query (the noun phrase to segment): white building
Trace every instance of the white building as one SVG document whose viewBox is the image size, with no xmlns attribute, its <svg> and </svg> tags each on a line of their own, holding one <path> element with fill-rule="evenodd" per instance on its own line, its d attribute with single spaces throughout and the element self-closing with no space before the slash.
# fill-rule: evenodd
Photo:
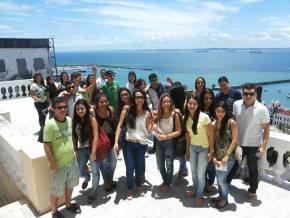
<svg viewBox="0 0 290 218">
<path fill-rule="evenodd" d="M 280 111 L 273 116 L 273 124 L 278 126 L 279 125 L 281 124 L 285 126 L 288 125 L 290 126 L 290 110 L 282 110 Z"/>
</svg>

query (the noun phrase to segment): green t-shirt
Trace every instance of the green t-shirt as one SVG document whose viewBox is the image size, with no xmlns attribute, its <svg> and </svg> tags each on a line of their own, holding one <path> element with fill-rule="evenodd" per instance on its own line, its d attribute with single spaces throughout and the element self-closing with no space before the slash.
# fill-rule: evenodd
<svg viewBox="0 0 290 218">
<path fill-rule="evenodd" d="M 114 81 L 113 82 L 112 84 L 108 84 L 108 82 L 105 83 L 102 87 L 102 89 L 106 95 L 108 99 L 109 105 L 113 107 L 115 109 L 117 108 L 117 104 L 118 94 L 119 86 L 118 82 Z"/>
<path fill-rule="evenodd" d="M 48 121 L 45 125 L 44 130 L 44 142 L 50 144 L 51 144 L 52 152 L 53 157 L 59 169 L 70 164 L 77 159 L 76 158 L 74 154 L 74 152 L 72 138 L 72 121 L 70 117 L 66 117 L 66 119 L 64 122 L 60 122 L 56 120 L 53 118 Z"/>
</svg>

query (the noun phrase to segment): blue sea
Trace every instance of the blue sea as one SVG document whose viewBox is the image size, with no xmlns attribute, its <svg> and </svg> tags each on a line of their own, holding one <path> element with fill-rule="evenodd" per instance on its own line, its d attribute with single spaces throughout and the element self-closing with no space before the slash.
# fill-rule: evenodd
<svg viewBox="0 0 290 218">
<path fill-rule="evenodd" d="M 116 79 L 122 85 L 126 84 L 128 72 L 133 68 L 138 78 L 144 78 L 148 83 L 148 75 L 152 72 L 156 73 L 160 81 L 165 81 L 168 76 L 185 84 L 189 89 L 193 89 L 195 78 L 202 75 L 206 80 L 207 86 L 210 87 L 214 84 L 218 87 L 217 80 L 219 76 L 224 75 L 228 77 L 231 85 L 239 85 L 246 82 L 259 82 L 290 79 L 290 49 L 283 49 L 235 50 L 220 50 L 210 49 L 208 50 L 161 50 L 139 51 L 104 51 L 82 52 L 57 52 L 56 57 L 57 65 L 81 65 L 86 64 L 107 65 L 106 69 L 113 69 L 116 73 Z M 290 83 L 267 85 L 263 87 L 264 91 L 262 97 L 263 102 L 270 103 L 272 99 L 279 100 L 281 104 L 290 108 L 290 98 L 287 98 L 287 94 L 290 93 Z"/>
</svg>

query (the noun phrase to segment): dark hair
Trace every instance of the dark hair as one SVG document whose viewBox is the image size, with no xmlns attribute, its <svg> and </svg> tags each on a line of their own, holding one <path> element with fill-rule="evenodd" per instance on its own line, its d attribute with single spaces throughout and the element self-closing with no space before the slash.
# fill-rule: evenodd
<svg viewBox="0 0 290 218">
<path fill-rule="evenodd" d="M 100 99 L 104 97 L 108 100 L 107 96 L 105 96 L 107 95 L 102 92 L 101 92 L 96 95 L 94 103 L 96 104 L 94 104 L 96 109 L 98 109 L 98 103 Z M 108 106 L 109 108 L 109 105 Z"/>
<path fill-rule="evenodd" d="M 254 89 L 256 93 L 255 85 L 252 83 L 246 83 L 244 84 L 243 85 L 243 91 L 246 89 Z"/>
<path fill-rule="evenodd" d="M 73 84 L 74 84 L 72 80 L 69 80 L 65 82 L 65 87 L 67 91 L 67 87 Z"/>
<path fill-rule="evenodd" d="M 104 72 L 105 73 L 106 73 L 106 69 L 105 68 L 101 68 L 103 69 L 100 69 L 100 73 Z"/>
<path fill-rule="evenodd" d="M 188 109 L 188 103 L 190 99 L 191 99 L 195 100 L 198 104 L 198 106 L 193 118 L 192 130 L 195 135 L 197 135 L 197 126 L 199 118 L 200 112 L 200 102 L 199 97 L 190 95 L 190 96 L 187 97 L 184 116 L 183 128 L 186 129 L 186 124 L 188 119 L 190 115 L 190 113 Z"/>
<path fill-rule="evenodd" d="M 63 76 L 63 75 L 67 75 L 67 79 L 68 77 L 68 73 L 64 71 L 65 72 L 61 72 L 60 77 L 60 81 L 61 85 L 64 85 Z"/>
<path fill-rule="evenodd" d="M 106 74 L 110 74 L 114 75 L 115 74 L 113 70 L 107 70 L 105 74 L 108 75 Z"/>
<path fill-rule="evenodd" d="M 228 84 L 229 84 L 229 81 L 227 77 L 225 76 L 220 76 L 218 79 L 218 83 L 220 83 L 224 81 L 225 82 Z"/>
<path fill-rule="evenodd" d="M 148 76 L 149 80 L 150 80 L 154 78 L 158 79 L 157 78 L 157 75 L 154 73 L 149 74 L 149 78 Z"/>
<path fill-rule="evenodd" d="M 228 113 L 228 106 L 226 102 L 224 101 L 219 101 L 221 102 L 217 102 L 215 106 L 215 110 L 219 107 L 223 108 L 224 112 L 225 110 L 225 115 L 221 121 L 221 126 L 219 130 L 219 134 L 220 138 L 224 139 L 225 135 L 226 135 L 226 131 L 229 119 L 230 119 L 230 117 Z M 216 113 L 215 116 L 216 118 Z"/>
<path fill-rule="evenodd" d="M 146 81 L 144 79 L 140 78 L 141 79 L 138 79 L 135 85 L 136 90 L 137 89 L 141 89 L 140 88 L 143 82 L 144 83 L 146 84 Z"/>
<path fill-rule="evenodd" d="M 89 74 L 86 79 L 86 87 L 89 87 L 91 85 L 89 80 L 91 76 L 92 78 L 93 76 L 93 74 Z"/>
<path fill-rule="evenodd" d="M 67 106 L 67 100 L 66 102 L 65 98 L 61 97 L 55 97 L 57 98 L 53 98 L 52 101 L 52 108 L 54 108 L 55 109 L 57 104 L 64 102 L 65 102 Z"/>
<path fill-rule="evenodd" d="M 204 90 L 206 86 L 206 82 L 204 78 L 200 76 L 196 78 L 195 83 L 195 88 L 197 91 L 197 83 L 200 78 L 202 80 L 204 84 L 204 88 L 203 88 Z"/>
<path fill-rule="evenodd" d="M 185 90 L 182 84 L 178 81 L 176 81 L 176 83 L 175 81 L 170 89 L 169 88 L 169 93 L 172 100 L 173 104 L 175 108 L 179 109 L 179 110 L 183 115 L 184 113 L 184 103 L 186 99 L 186 95 Z"/>
<path fill-rule="evenodd" d="M 36 73 L 33 77 L 33 83 L 37 83 L 36 78 L 36 77 L 40 76 L 41 78 L 41 82 L 40 80 L 41 85 L 45 86 L 43 77 L 41 73 Z"/>
<path fill-rule="evenodd" d="M 209 114 L 210 118 L 214 117 L 215 101 L 215 96 L 212 90 L 213 89 L 205 88 L 203 92 L 201 93 L 200 98 L 200 109 L 203 113 L 205 110 L 204 98 L 206 94 L 210 94 L 212 98 L 212 104 L 210 106 L 209 110 Z"/>
<path fill-rule="evenodd" d="M 121 93 L 122 91 L 126 91 L 129 94 L 130 102 L 132 98 L 131 93 L 129 89 L 124 87 L 121 87 L 118 91 L 117 106 L 116 114 L 119 118 L 125 104 L 124 103 L 121 98 Z"/>
<path fill-rule="evenodd" d="M 78 141 L 78 135 L 76 129 L 78 124 L 80 128 L 80 142 L 84 143 L 85 142 L 88 140 L 90 140 L 90 138 L 93 134 L 92 126 L 91 121 L 90 111 L 90 107 L 86 100 L 82 99 L 79 99 L 75 104 L 74 109 L 72 125 L 72 131 L 73 139 L 74 137 L 76 144 Z M 77 113 L 76 108 L 79 105 L 83 105 L 86 109 L 86 113 L 83 118 L 82 120 Z"/>
<path fill-rule="evenodd" d="M 136 84 L 137 77 L 134 71 L 130 71 L 128 74 L 128 82 L 130 83 L 130 81 L 129 77 L 132 75 L 134 75 L 135 78 L 134 85 Z"/>
<path fill-rule="evenodd" d="M 127 118 L 128 124 L 131 129 L 135 129 L 136 127 L 136 126 L 137 108 L 135 100 L 135 94 L 139 92 L 140 93 L 141 93 L 144 99 L 143 110 L 144 112 L 149 111 L 150 111 L 148 106 L 147 103 L 146 99 L 146 95 L 144 91 L 139 89 L 137 89 L 133 91 L 132 98 L 130 106 L 127 114 Z"/>
<path fill-rule="evenodd" d="M 73 72 L 71 75 L 71 80 L 73 80 L 77 77 L 81 76 L 81 73 L 79 72 Z"/>
<path fill-rule="evenodd" d="M 259 102 L 261 103 L 262 99 L 261 100 L 263 89 L 264 88 L 260 85 L 257 85 L 255 89 L 256 89 L 257 97 L 256 97 Z"/>
<path fill-rule="evenodd" d="M 52 92 L 58 93 L 58 90 L 55 84 L 56 83 L 50 84 L 49 81 L 52 77 L 53 79 L 53 76 L 47 76 L 46 78 L 46 82 L 47 86 L 49 89 L 47 90 L 51 90 L 49 92 L 49 96 L 50 94 Z M 52 98 L 51 97 L 51 96 L 48 97 Z"/>
</svg>

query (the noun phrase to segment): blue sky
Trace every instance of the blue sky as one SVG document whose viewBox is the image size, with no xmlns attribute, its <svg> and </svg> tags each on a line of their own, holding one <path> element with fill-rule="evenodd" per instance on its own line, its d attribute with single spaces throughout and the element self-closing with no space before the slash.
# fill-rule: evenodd
<svg viewBox="0 0 290 218">
<path fill-rule="evenodd" d="M 18 0 L 0 0 L 0 37 L 26 38 L 53 37 L 57 51 L 106 50 L 133 49 L 180 49 L 222 47 L 239 47 L 243 48 L 250 47 L 290 47 L 290 0 L 222 0 L 218 1 L 194 0 L 158 0 L 154 1 L 124 0 L 29 0 L 22 1 Z"/>
</svg>

